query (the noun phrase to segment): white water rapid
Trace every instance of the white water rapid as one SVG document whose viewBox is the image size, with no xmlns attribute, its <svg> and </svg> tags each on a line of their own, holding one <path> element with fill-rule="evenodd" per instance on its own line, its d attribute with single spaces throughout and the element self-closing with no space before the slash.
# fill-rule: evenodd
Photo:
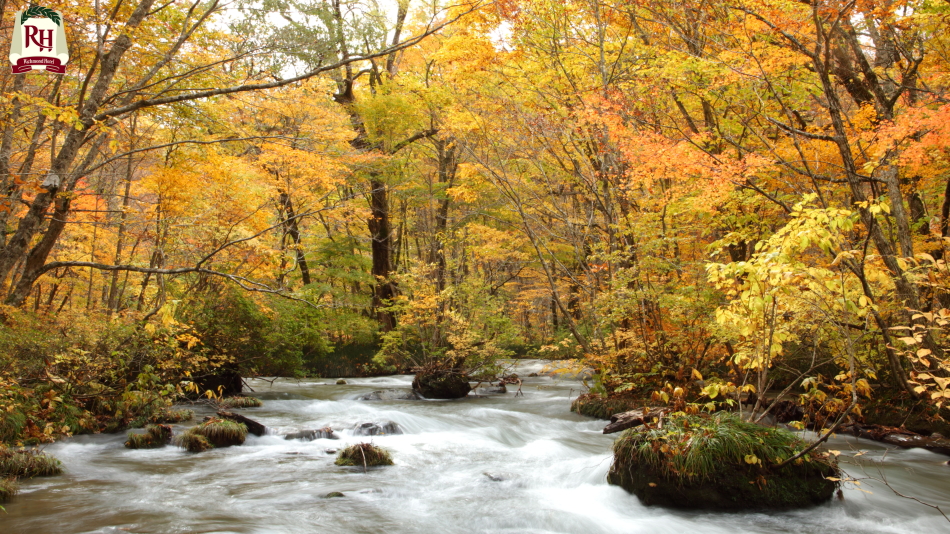
<svg viewBox="0 0 950 534">
<path fill-rule="evenodd" d="M 281 433 L 331 426 L 341 440 L 287 441 L 281 435 L 249 436 L 245 445 L 192 454 L 174 447 L 155 450 L 126 450 L 124 434 L 77 436 L 45 448 L 65 463 L 65 475 L 21 482 L 21 493 L 0 512 L 0 534 L 141 533 L 324 533 L 371 534 L 574 533 L 579 534 L 628 533 L 877 533 L 910 534 L 950 533 L 950 523 L 934 510 L 897 495 L 883 484 L 869 480 L 844 488 L 844 499 L 800 511 L 757 513 L 694 513 L 642 506 L 635 496 L 605 482 L 613 436 L 601 434 L 604 422 L 569 413 L 569 404 L 582 388 L 580 382 L 543 376 L 524 380 L 523 397 L 513 394 L 448 401 L 357 401 L 355 397 L 375 390 L 410 387 L 410 375 L 348 380 L 348 385 L 335 385 L 335 380 L 250 382 L 265 407 L 239 411 Z M 852 476 L 884 476 L 894 489 L 950 511 L 950 468 L 948 458 L 923 450 L 890 450 L 874 442 L 841 437 L 831 440 L 829 448 L 840 450 L 843 466 Z M 369 469 L 337 467 L 329 450 L 367 439 L 391 451 L 395 466 Z M 394 421 L 405 431 L 403 435 L 356 437 L 349 432 L 357 423 Z M 544 361 L 521 361 L 515 370 L 523 377 L 542 369 Z M 860 467 L 851 456 L 863 450 Z M 343 492 L 345 497 L 325 498 L 329 492 Z"/>
</svg>

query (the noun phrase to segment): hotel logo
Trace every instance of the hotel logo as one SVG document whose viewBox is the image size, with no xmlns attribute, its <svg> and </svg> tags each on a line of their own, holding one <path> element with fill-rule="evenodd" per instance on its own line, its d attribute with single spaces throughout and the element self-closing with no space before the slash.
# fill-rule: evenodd
<svg viewBox="0 0 950 534">
<path fill-rule="evenodd" d="M 16 12 L 13 35 L 9 57 L 13 73 L 18 74 L 41 69 L 56 73 L 65 73 L 65 66 L 69 58 L 61 12 L 31 4 L 27 10 Z"/>
</svg>

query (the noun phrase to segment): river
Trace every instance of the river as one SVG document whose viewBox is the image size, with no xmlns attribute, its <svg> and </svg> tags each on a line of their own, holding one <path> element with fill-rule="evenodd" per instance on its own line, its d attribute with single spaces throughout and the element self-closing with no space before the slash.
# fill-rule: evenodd
<svg viewBox="0 0 950 534">
<path fill-rule="evenodd" d="M 240 412 L 281 432 L 332 426 L 342 440 L 288 441 L 278 435 L 250 436 L 244 445 L 192 455 L 172 446 L 157 450 L 128 450 L 123 447 L 124 435 L 80 435 L 48 446 L 46 450 L 64 462 L 66 474 L 22 482 L 20 495 L 5 505 L 7 513 L 0 512 L 0 534 L 134 533 L 539 533 L 888 533 L 950 533 L 950 524 L 937 511 L 896 495 L 883 484 L 869 480 L 844 488 L 844 499 L 806 510 L 760 513 L 696 513 L 641 506 L 637 498 L 605 482 L 613 436 L 601 434 L 604 422 L 569 413 L 570 400 L 583 388 L 579 381 L 545 376 L 525 379 L 522 396 L 504 395 L 448 401 L 357 401 L 355 397 L 378 389 L 409 388 L 412 376 L 348 379 L 348 385 L 335 385 L 333 380 L 250 381 L 265 406 Z M 895 490 L 950 510 L 950 467 L 947 458 L 924 450 L 889 450 L 878 443 L 842 437 L 831 440 L 829 447 L 841 451 L 842 464 L 851 475 L 885 477 Z M 395 466 L 371 469 L 337 467 L 329 450 L 368 439 L 392 452 Z M 401 435 L 355 437 L 349 432 L 356 424 L 377 421 L 394 421 L 406 432 Z M 522 377 L 542 369 L 544 361 L 521 361 L 516 370 Z M 325 498 L 329 492 L 344 492 L 344 498 Z"/>
</svg>

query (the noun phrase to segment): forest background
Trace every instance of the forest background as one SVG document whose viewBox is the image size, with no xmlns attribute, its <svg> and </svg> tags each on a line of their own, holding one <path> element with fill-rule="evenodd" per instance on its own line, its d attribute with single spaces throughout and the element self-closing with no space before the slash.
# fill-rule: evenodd
<svg viewBox="0 0 950 534">
<path fill-rule="evenodd" d="M 788 0 L 680 1 L 514 0 L 454 4 L 328 0 L 51 0 L 42 5 L 63 12 L 71 59 L 66 73 L 0 74 L 0 395 L 0 442 L 23 443 L 142 424 L 180 395 L 221 394 L 243 376 L 345 376 L 427 369 L 492 380 L 506 357 L 569 359 L 596 372 L 589 381 L 591 397 L 667 403 L 688 411 L 719 408 L 767 391 L 792 395 L 812 419 L 869 416 L 941 430 L 947 426 L 950 278 L 945 253 L 950 235 L 950 135 L 948 1 Z M 29 7 L 24 1 L 0 0 L 5 50 L 12 35 L 14 13 Z"/>
</svg>

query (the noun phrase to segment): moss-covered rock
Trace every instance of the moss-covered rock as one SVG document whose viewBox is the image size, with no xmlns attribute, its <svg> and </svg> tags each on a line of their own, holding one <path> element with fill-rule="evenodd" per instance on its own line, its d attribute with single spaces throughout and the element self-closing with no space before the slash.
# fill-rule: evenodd
<svg viewBox="0 0 950 534">
<path fill-rule="evenodd" d="M 34 449 L 13 450 L 0 447 L 0 477 L 31 478 L 39 476 L 50 476 L 62 474 L 62 465 L 60 461 L 49 455 Z"/>
<path fill-rule="evenodd" d="M 243 444 L 248 432 L 246 425 L 237 422 L 216 418 L 208 418 L 207 420 L 187 430 L 177 438 L 175 442 L 177 446 L 185 448 L 191 452 L 201 452 L 213 447 L 225 447 Z"/>
<path fill-rule="evenodd" d="M 722 412 L 714 415 L 681 416 L 668 419 L 662 428 L 645 429 L 640 427 L 625 431 L 614 444 L 614 460 L 608 475 L 608 482 L 617 485 L 638 496 L 644 504 L 696 509 L 735 510 L 763 508 L 786 509 L 814 505 L 830 499 L 838 486 L 838 482 L 827 477 L 841 477 L 833 460 L 814 452 L 779 469 L 778 464 L 802 450 L 807 445 L 789 431 L 764 427 L 743 421 L 734 414 Z"/>
<path fill-rule="evenodd" d="M 9 500 L 17 494 L 19 490 L 19 486 L 15 478 L 0 478 L 0 503 Z"/>
<path fill-rule="evenodd" d="M 173 424 L 180 423 L 184 421 L 191 420 L 194 416 L 194 411 L 187 409 L 164 409 L 156 414 L 151 421 L 157 424 Z"/>
<path fill-rule="evenodd" d="M 467 375 L 451 370 L 437 370 L 417 373 L 412 383 L 413 390 L 423 397 L 431 399 L 453 399 L 466 397 L 471 390 Z"/>
<path fill-rule="evenodd" d="M 128 435 L 128 439 L 125 443 L 125 447 L 132 449 L 146 449 L 159 448 L 163 447 L 171 442 L 173 433 L 171 427 L 167 425 L 149 425 L 145 427 L 145 433 L 141 434 L 130 432 Z"/>
<path fill-rule="evenodd" d="M 336 465 L 345 466 L 362 466 L 369 467 L 374 466 L 393 465 L 392 459 L 389 453 L 384 449 L 377 447 L 370 443 L 360 443 L 344 448 L 339 454 L 335 462 Z"/>
<path fill-rule="evenodd" d="M 232 409 L 239 408 L 245 408 L 260 407 L 263 405 L 262 401 L 254 397 L 238 396 L 224 398 L 218 402 L 219 406 Z"/>
<path fill-rule="evenodd" d="M 634 399 L 624 398 L 608 398 L 597 394 L 587 393 L 580 396 L 572 402 L 571 411 L 583 415 L 600 419 L 609 420 L 611 415 L 632 410 L 643 407 L 643 402 Z"/>
<path fill-rule="evenodd" d="M 179 447 L 185 448 L 187 451 L 195 453 L 203 452 L 214 447 L 204 436 L 189 432 L 185 432 L 175 438 L 175 444 Z"/>
</svg>

